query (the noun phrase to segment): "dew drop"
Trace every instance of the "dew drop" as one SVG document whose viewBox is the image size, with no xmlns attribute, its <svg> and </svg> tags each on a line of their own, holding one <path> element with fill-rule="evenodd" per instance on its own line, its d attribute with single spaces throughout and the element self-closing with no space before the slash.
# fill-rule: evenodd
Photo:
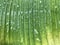
<svg viewBox="0 0 60 45">
<path fill-rule="evenodd" d="M 43 5 L 40 6 L 43 7 Z"/>
<path fill-rule="evenodd" d="M 20 11 L 18 11 L 18 15 L 20 15 Z"/>
<path fill-rule="evenodd" d="M 14 15 L 16 15 L 16 11 L 14 11 Z"/>
<path fill-rule="evenodd" d="M 4 3 L 5 5 L 5 2 Z"/>
<path fill-rule="evenodd" d="M 29 10 L 29 14 L 30 13 L 33 11 Z"/>
<path fill-rule="evenodd" d="M 47 12 L 45 8 L 44 10 L 45 14 Z"/>
<path fill-rule="evenodd" d="M 13 20 L 12 22 L 11 20 L 11 24 L 14 24 Z"/>
<path fill-rule="evenodd" d="M 1 3 L 0 5 L 1 7 Z"/>
<path fill-rule="evenodd" d="M 54 7 L 57 8 L 57 6 Z"/>
<path fill-rule="evenodd" d="M 33 10 L 33 12 L 37 12 L 39 10 Z"/>
<path fill-rule="evenodd" d="M 11 15 L 13 15 L 13 9 L 11 12 Z"/>
<path fill-rule="evenodd" d="M 59 23 L 60 25 L 60 20 Z"/>
<path fill-rule="evenodd" d="M 13 27 L 10 28 L 13 29 Z"/>
<path fill-rule="evenodd" d="M 40 39 L 38 38 L 35 39 L 38 41 L 40 41 Z"/>
<path fill-rule="evenodd" d="M 54 5 L 54 3 L 51 4 Z"/>
<path fill-rule="evenodd" d="M 21 44 L 23 42 L 23 38 L 21 38 Z"/>
<path fill-rule="evenodd" d="M 38 32 L 35 28 L 34 31 L 37 35 L 38 33 Z"/>
<path fill-rule="evenodd" d="M 19 5 L 16 6 L 19 7 Z"/>
<path fill-rule="evenodd" d="M 40 4 L 41 3 L 43 2 L 40 0 Z"/>
<path fill-rule="evenodd" d="M 48 13 L 51 14 L 51 10 L 49 8 Z"/>
<path fill-rule="evenodd" d="M 22 10 L 21 13 L 22 14 L 23 14 Z"/>
<path fill-rule="evenodd" d="M 2 13 L 5 14 L 5 11 Z"/>
<path fill-rule="evenodd" d="M 9 12 L 7 12 L 7 15 L 9 15 Z"/>
<path fill-rule="evenodd" d="M 44 10 L 40 10 L 41 14 L 43 11 Z"/>
<path fill-rule="evenodd" d="M 8 23 L 7 21 L 6 25 L 10 24 Z"/>
<path fill-rule="evenodd" d="M 3 7 L 2 7 L 3 9 L 5 8 Z"/>
</svg>

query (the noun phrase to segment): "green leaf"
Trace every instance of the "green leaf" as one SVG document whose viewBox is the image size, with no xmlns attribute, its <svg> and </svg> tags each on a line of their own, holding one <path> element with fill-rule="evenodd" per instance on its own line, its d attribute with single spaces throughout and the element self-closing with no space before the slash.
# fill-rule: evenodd
<svg viewBox="0 0 60 45">
<path fill-rule="evenodd" d="M 0 45 L 59 45 L 60 43 L 60 1 L 58 0 L 0 0 Z"/>
</svg>

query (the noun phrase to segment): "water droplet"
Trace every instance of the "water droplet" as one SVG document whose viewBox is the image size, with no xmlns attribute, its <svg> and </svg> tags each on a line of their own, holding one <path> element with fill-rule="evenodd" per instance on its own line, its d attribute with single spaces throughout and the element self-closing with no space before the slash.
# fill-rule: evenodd
<svg viewBox="0 0 60 45">
<path fill-rule="evenodd" d="M 40 0 L 40 4 L 41 3 L 43 2 Z"/>
<path fill-rule="evenodd" d="M 39 10 L 33 10 L 33 12 L 37 12 Z"/>
<path fill-rule="evenodd" d="M 5 8 L 3 7 L 2 7 L 3 9 Z"/>
<path fill-rule="evenodd" d="M 16 11 L 14 11 L 14 15 L 16 15 Z"/>
<path fill-rule="evenodd" d="M 48 13 L 51 14 L 51 10 L 49 8 Z"/>
<path fill-rule="evenodd" d="M 20 15 L 20 11 L 18 11 L 18 15 Z"/>
<path fill-rule="evenodd" d="M 37 35 L 38 33 L 38 32 L 35 28 L 34 31 Z"/>
<path fill-rule="evenodd" d="M 13 27 L 10 28 L 13 29 Z"/>
<path fill-rule="evenodd" d="M 57 6 L 54 7 L 57 8 Z"/>
<path fill-rule="evenodd" d="M 54 3 L 51 4 L 54 5 Z"/>
<path fill-rule="evenodd" d="M 41 13 L 43 13 L 43 10 L 40 10 Z"/>
<path fill-rule="evenodd" d="M 19 5 L 16 6 L 19 7 Z"/>
<path fill-rule="evenodd" d="M 13 9 L 11 12 L 11 15 L 13 15 Z"/>
<path fill-rule="evenodd" d="M 40 6 L 43 7 L 43 5 Z"/>
<path fill-rule="evenodd" d="M 9 15 L 9 12 L 7 12 L 7 15 Z"/>
<path fill-rule="evenodd" d="M 5 14 L 5 11 L 2 13 Z"/>
<path fill-rule="evenodd" d="M 22 10 L 21 13 L 22 14 L 23 14 Z"/>
<path fill-rule="evenodd" d="M 8 23 L 7 21 L 6 25 L 10 24 Z"/>
<path fill-rule="evenodd" d="M 29 14 L 30 13 L 33 11 L 29 10 Z"/>
<path fill-rule="evenodd" d="M 60 20 L 59 23 L 60 25 Z"/>
<path fill-rule="evenodd" d="M 45 8 L 44 10 L 45 14 L 47 12 Z"/>
<path fill-rule="evenodd" d="M 13 20 L 12 22 L 11 20 L 11 24 L 14 24 Z"/>
<path fill-rule="evenodd" d="M 6 3 L 5 1 L 4 4 Z"/>
<path fill-rule="evenodd" d="M 21 42 L 23 43 L 23 38 L 21 38 Z"/>
<path fill-rule="evenodd" d="M 0 5 L 1 7 L 1 3 Z"/>
<path fill-rule="evenodd" d="M 38 38 L 35 39 L 38 41 L 40 41 L 40 39 Z"/>
</svg>

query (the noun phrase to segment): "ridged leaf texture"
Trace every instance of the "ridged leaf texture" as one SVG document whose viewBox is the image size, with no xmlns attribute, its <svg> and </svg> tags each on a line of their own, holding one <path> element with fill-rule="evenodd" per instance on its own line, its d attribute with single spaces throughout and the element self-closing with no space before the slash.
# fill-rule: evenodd
<svg viewBox="0 0 60 45">
<path fill-rule="evenodd" d="M 60 45 L 60 0 L 0 0 L 0 45 Z"/>
</svg>

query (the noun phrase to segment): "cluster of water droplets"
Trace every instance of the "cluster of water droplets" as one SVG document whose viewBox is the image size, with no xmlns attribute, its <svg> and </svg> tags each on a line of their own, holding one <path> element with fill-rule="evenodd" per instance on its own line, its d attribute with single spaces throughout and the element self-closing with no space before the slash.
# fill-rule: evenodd
<svg viewBox="0 0 60 45">
<path fill-rule="evenodd" d="M 51 20 L 52 17 L 51 16 L 53 15 L 51 14 L 51 8 L 53 10 L 52 7 L 50 7 L 50 4 L 47 4 L 47 3 L 49 3 L 49 2 L 46 3 L 46 2 L 43 1 L 43 0 L 37 1 L 37 0 L 34 0 L 33 4 L 32 1 L 29 2 L 30 5 L 29 6 L 26 6 L 28 4 L 26 3 L 27 2 L 27 0 L 25 0 L 25 4 L 19 3 L 17 4 L 16 2 L 15 3 L 11 1 L 10 2 L 4 2 L 2 4 L 0 4 L 0 7 L 2 7 L 0 8 L 1 11 L 2 11 L 3 14 L 0 14 L 0 16 L 2 16 L 0 17 L 0 26 L 3 23 L 4 26 L 6 26 L 7 29 L 6 30 L 7 33 L 9 33 L 9 30 L 12 31 L 15 34 L 15 32 L 18 32 L 19 33 L 19 35 L 23 35 L 24 31 L 26 30 L 26 32 L 25 31 L 26 35 L 28 34 L 26 33 L 29 30 L 30 32 L 29 33 L 31 33 L 31 31 L 33 30 L 34 31 L 33 34 L 35 37 L 37 41 L 40 41 L 40 37 L 37 37 L 38 35 L 40 36 L 39 34 L 40 34 L 40 32 L 42 33 L 45 34 L 45 31 L 46 31 L 45 27 L 47 22 L 47 26 L 49 24 L 50 25 L 52 22 L 51 22 L 52 20 Z M 54 5 L 54 9 L 58 9 L 58 6 L 57 5 L 54 5 L 54 3 L 51 4 Z M 22 37 L 21 40 L 17 40 L 18 42 L 21 41 L 22 44 L 24 40 L 23 39 Z M 2 18 L 1 17 L 3 17 L 3 21 L 1 22 Z M 37 28 L 39 27 L 39 30 L 35 28 Z M 3 21 L 6 21 L 6 25 L 5 22 L 3 22 Z M 60 21 L 57 22 L 60 24 Z M 25 29 L 25 28 L 29 28 L 29 29 Z M 9 29 L 9 26 L 10 26 L 10 29 Z M 7 9 L 9 7 L 9 9 Z M 34 28 L 32 29 L 32 27 Z M 20 34 L 21 32 L 22 34 Z M 8 5 L 10 5 L 8 6 Z M 23 5 L 25 5 L 23 6 Z M 1 8 L 3 8 L 1 9 Z M 28 9 L 28 8 L 30 8 Z M 8 11 L 8 10 L 10 10 Z M 5 16 L 7 16 L 5 17 Z M 29 17 L 29 16 L 31 16 Z M 34 16 L 32 17 L 32 16 Z M 28 22 L 26 23 L 26 22 Z M 57 28 L 59 28 L 57 27 Z M 20 32 L 20 31 L 22 31 Z M 29 37 L 27 36 L 27 37 Z M 22 1 L 23 2 L 23 1 Z M 32 3 L 32 4 L 31 3 Z M 25 4 L 26 4 L 26 5 Z M 46 4 L 46 5 L 45 4 Z M 11 7 L 10 7 L 11 6 Z M 7 9 L 7 10 L 6 9 Z M 6 11 L 7 11 L 7 12 Z M 11 17 L 10 16 L 11 16 Z M 6 20 L 5 20 L 6 19 Z M 9 21 L 10 21 L 10 22 Z M 5 24 L 5 25 L 4 25 Z M 26 25 L 26 26 L 25 25 Z M 28 26 L 27 26 L 28 25 Z M 30 27 L 31 26 L 31 27 Z M 31 29 L 30 29 L 31 28 Z M 32 30 L 31 30 L 32 29 Z M 41 30 L 41 31 L 40 31 Z M 39 32 L 40 31 L 40 32 Z M 17 34 L 17 33 L 16 33 Z M 17 36 L 17 35 L 16 35 Z"/>
</svg>

